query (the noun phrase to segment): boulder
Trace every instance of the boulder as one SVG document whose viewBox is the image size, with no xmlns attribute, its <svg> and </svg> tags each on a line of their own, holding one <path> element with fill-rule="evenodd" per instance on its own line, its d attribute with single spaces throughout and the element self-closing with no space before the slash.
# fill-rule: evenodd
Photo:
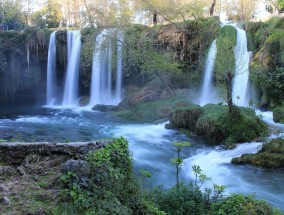
<svg viewBox="0 0 284 215">
<path fill-rule="evenodd" d="M 94 110 L 95 110 L 103 112 L 107 112 L 114 111 L 118 110 L 118 107 L 113 105 L 106 105 L 102 104 L 98 104 L 96 105 L 91 109 Z"/>
<path fill-rule="evenodd" d="M 80 177 L 85 176 L 89 176 L 91 172 L 91 167 L 89 163 L 84 160 L 78 160 L 70 159 L 72 160 L 67 160 L 63 165 L 61 169 L 62 173 L 66 174 L 66 173 L 70 172 L 69 171 L 74 173 L 78 176 Z"/>
<path fill-rule="evenodd" d="M 192 131 L 194 131 L 196 126 L 197 121 L 200 116 L 202 112 L 200 107 L 196 105 L 197 106 L 193 105 L 190 107 L 181 107 L 176 109 L 172 112 L 171 112 L 169 116 L 170 122 L 173 126 L 180 128 L 188 129 Z"/>
</svg>

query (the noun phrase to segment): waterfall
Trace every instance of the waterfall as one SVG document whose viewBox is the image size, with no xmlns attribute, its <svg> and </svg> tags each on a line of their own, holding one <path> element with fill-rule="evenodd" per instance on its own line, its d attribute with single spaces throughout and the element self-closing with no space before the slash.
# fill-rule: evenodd
<svg viewBox="0 0 284 215">
<path fill-rule="evenodd" d="M 116 32 L 112 29 L 104 29 L 101 33 L 97 35 L 95 43 L 95 47 L 93 55 L 92 73 L 91 86 L 90 97 L 90 101 L 88 106 L 93 106 L 97 104 L 113 105 L 117 105 L 121 101 L 122 93 L 122 50 L 123 34 L 120 32 L 117 33 L 117 52 L 116 75 L 117 73 L 115 89 L 112 85 L 113 82 L 112 77 L 113 65 L 112 61 L 113 57 L 113 50 L 111 38 L 114 37 L 110 35 Z"/>
<path fill-rule="evenodd" d="M 122 69 L 122 49 L 124 37 L 123 36 L 123 32 L 118 32 L 117 41 L 117 73 L 116 82 L 115 99 L 115 103 L 117 104 L 121 101 L 122 97 L 122 76 L 123 78 Z"/>
<path fill-rule="evenodd" d="M 247 39 L 245 31 L 236 27 L 237 33 L 237 41 L 236 46 L 234 50 L 235 58 L 235 76 L 233 82 L 233 102 L 238 106 L 249 106 L 249 91 L 248 93 L 249 85 L 249 65 L 251 54 L 247 48 Z M 210 103 L 215 103 L 219 100 L 216 95 L 216 91 L 213 84 L 213 76 L 215 60 L 217 52 L 216 39 L 210 47 L 208 55 L 205 66 L 203 82 L 200 97 L 199 104 L 204 105 Z"/>
<path fill-rule="evenodd" d="M 199 104 L 203 106 L 204 105 L 210 103 L 216 103 L 217 101 L 216 95 L 216 91 L 214 87 L 213 78 L 213 76 L 215 61 L 217 53 L 217 51 L 216 40 L 214 40 L 209 50 L 205 65 L 203 82 L 200 97 Z"/>
<path fill-rule="evenodd" d="M 47 74 L 47 87 L 46 104 L 49 106 L 55 105 L 54 104 L 56 100 L 55 94 L 56 82 L 56 32 L 54 32 L 50 35 L 50 39 L 48 53 Z"/>
<path fill-rule="evenodd" d="M 78 92 L 79 66 L 80 60 L 81 42 L 81 38 L 80 31 L 76 30 L 77 31 L 68 31 L 67 34 L 67 46 L 68 58 L 68 62 L 65 80 L 65 85 L 62 106 L 72 107 L 73 106 L 77 106 L 78 102 Z"/>
<path fill-rule="evenodd" d="M 236 64 L 235 69 L 235 75 L 233 83 L 233 102 L 238 106 L 248 106 L 249 104 L 249 99 L 247 95 L 248 86 L 249 78 L 249 65 L 251 54 L 252 53 L 248 52 L 247 45 L 247 40 L 246 33 L 243 29 L 236 28 L 237 32 L 237 43 L 234 51 L 235 53 Z"/>
</svg>

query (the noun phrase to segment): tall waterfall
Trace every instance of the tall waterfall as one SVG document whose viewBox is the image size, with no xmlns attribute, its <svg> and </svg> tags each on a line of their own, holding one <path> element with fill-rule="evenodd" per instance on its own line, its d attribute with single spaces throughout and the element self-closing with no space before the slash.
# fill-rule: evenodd
<svg viewBox="0 0 284 215">
<path fill-rule="evenodd" d="M 235 77 L 233 83 L 233 102 L 238 106 L 248 106 L 249 102 L 249 99 L 247 95 L 248 86 L 249 78 L 249 65 L 251 54 L 252 53 L 248 52 L 247 45 L 247 40 L 246 33 L 243 29 L 236 28 L 237 30 L 237 43 L 234 51 L 235 53 L 236 64 L 235 69 Z"/>
<path fill-rule="evenodd" d="M 217 51 L 216 40 L 214 40 L 209 50 L 205 65 L 203 82 L 200 97 L 199 104 L 203 106 L 204 105 L 210 103 L 216 103 L 217 101 L 216 94 L 216 90 L 213 84 L 213 76 L 215 61 L 217 53 Z"/>
<path fill-rule="evenodd" d="M 117 104 L 121 101 L 122 97 L 122 76 L 123 78 L 122 69 L 122 56 L 123 52 L 122 52 L 124 36 L 123 38 L 123 32 L 119 31 L 121 32 L 118 32 L 117 41 L 117 71 L 116 82 L 115 99 L 115 103 Z"/>
<path fill-rule="evenodd" d="M 77 106 L 78 102 L 78 84 L 80 56 L 81 46 L 81 38 L 80 31 L 76 30 L 77 31 L 68 31 L 67 34 L 67 44 L 68 62 L 65 80 L 65 85 L 63 98 L 62 102 L 62 106 Z"/>
<path fill-rule="evenodd" d="M 114 57 L 113 54 L 114 52 L 111 41 L 112 36 L 109 34 L 115 34 L 116 32 L 111 29 L 104 29 L 101 33 L 97 35 L 95 45 L 95 49 L 93 55 L 92 75 L 91 86 L 90 99 L 89 106 L 93 106 L 97 104 L 116 105 L 121 101 L 122 93 L 122 52 L 123 34 L 120 32 L 117 33 L 117 41 L 116 60 L 117 58 L 116 67 L 116 83 L 115 88 L 112 86 L 113 82 L 112 77 L 112 73 L 114 65 L 113 61 Z"/>
<path fill-rule="evenodd" d="M 50 39 L 48 53 L 47 74 L 47 85 L 46 104 L 49 106 L 55 105 L 54 104 L 56 100 L 55 92 L 56 86 L 56 32 L 54 32 L 50 35 Z"/>
</svg>

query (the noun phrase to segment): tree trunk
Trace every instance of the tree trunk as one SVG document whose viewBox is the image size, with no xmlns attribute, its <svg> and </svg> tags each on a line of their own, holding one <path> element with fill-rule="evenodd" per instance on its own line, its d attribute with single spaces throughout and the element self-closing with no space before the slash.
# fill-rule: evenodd
<svg viewBox="0 0 284 215">
<path fill-rule="evenodd" d="M 158 19 L 158 13 L 155 9 L 153 12 L 153 24 L 156 25 L 157 25 Z"/>
<path fill-rule="evenodd" d="M 213 0 L 212 4 L 211 4 L 209 12 L 210 16 L 213 16 L 216 3 L 216 0 Z"/>
<path fill-rule="evenodd" d="M 232 82 L 233 76 L 231 72 L 228 72 L 227 75 L 226 80 L 227 96 L 227 101 L 229 109 L 229 113 L 232 113 L 233 107 L 232 92 Z"/>
</svg>

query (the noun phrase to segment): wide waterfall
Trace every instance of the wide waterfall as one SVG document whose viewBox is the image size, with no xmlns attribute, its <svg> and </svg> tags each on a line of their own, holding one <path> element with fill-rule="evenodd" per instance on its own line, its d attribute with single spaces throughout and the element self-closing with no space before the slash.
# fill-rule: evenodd
<svg viewBox="0 0 284 215">
<path fill-rule="evenodd" d="M 67 44 L 68 62 L 65 80 L 65 85 L 63 98 L 62 102 L 62 106 L 70 107 L 75 106 L 77 106 L 78 102 L 78 90 L 79 68 L 80 59 L 81 43 L 81 36 L 80 31 L 76 30 L 77 31 L 68 31 L 67 34 Z"/>
<path fill-rule="evenodd" d="M 214 68 L 217 51 L 216 40 L 214 40 L 209 50 L 205 65 L 203 82 L 200 97 L 199 104 L 202 106 L 209 103 L 215 103 L 218 101 L 216 97 L 216 90 L 214 86 L 213 77 Z"/>
<path fill-rule="evenodd" d="M 248 52 L 247 45 L 247 40 L 246 33 L 243 29 L 236 28 L 237 30 L 237 43 L 234 51 L 235 53 L 236 64 L 235 65 L 235 75 L 233 85 L 233 102 L 238 106 L 248 106 L 249 104 L 249 99 L 247 95 L 248 84 L 249 80 L 249 65 L 251 54 L 252 53 Z"/>
<path fill-rule="evenodd" d="M 55 90 L 56 88 L 56 32 L 54 32 L 50 35 L 50 39 L 48 53 L 47 74 L 47 85 L 46 104 L 49 106 L 55 105 L 54 104 L 56 100 Z"/>
<path fill-rule="evenodd" d="M 123 36 L 122 32 L 115 32 L 115 30 L 109 29 L 104 29 L 101 33 L 97 35 L 95 45 L 95 49 L 93 55 L 92 75 L 91 86 L 90 99 L 89 106 L 93 106 L 97 104 L 113 105 L 117 105 L 121 101 L 122 93 L 122 76 L 123 78 L 122 69 L 122 50 Z M 113 60 L 115 57 L 112 53 L 116 53 L 116 83 L 115 88 L 112 86 L 113 82 L 112 77 L 112 73 L 114 65 Z M 115 34 L 117 34 L 117 47 L 116 52 L 113 49 L 112 40 Z"/>
</svg>

